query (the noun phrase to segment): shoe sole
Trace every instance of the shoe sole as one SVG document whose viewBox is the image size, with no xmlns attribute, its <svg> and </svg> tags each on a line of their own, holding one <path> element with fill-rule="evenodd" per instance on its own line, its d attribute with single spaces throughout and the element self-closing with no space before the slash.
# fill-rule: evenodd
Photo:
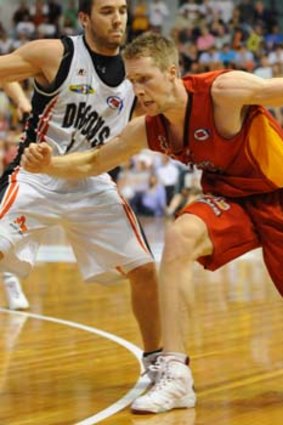
<svg viewBox="0 0 283 425">
<path fill-rule="evenodd" d="M 151 410 L 140 409 L 132 408 L 131 411 L 133 414 L 142 415 L 147 415 L 151 414 L 164 413 L 175 409 L 179 409 L 194 408 L 196 405 L 196 400 L 189 400 L 191 401 L 182 402 L 172 407 L 167 409 Z"/>
</svg>

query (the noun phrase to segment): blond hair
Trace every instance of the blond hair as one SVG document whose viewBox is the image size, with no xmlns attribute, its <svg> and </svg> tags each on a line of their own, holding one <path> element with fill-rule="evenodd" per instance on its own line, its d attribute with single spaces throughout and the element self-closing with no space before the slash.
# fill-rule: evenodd
<svg viewBox="0 0 283 425">
<path fill-rule="evenodd" d="M 161 35 L 157 33 L 150 32 L 146 32 L 136 38 L 124 48 L 123 55 L 124 59 L 137 59 L 143 57 L 151 57 L 156 65 L 163 71 L 173 64 L 178 68 L 179 66 L 179 57 L 177 47 L 174 41 Z"/>
</svg>

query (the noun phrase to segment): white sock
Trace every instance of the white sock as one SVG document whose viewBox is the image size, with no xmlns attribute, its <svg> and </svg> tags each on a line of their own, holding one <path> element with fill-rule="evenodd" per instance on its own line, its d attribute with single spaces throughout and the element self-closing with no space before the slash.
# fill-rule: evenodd
<svg viewBox="0 0 283 425">
<path fill-rule="evenodd" d="M 180 361 L 182 363 L 187 364 L 188 360 L 188 356 L 186 354 L 177 352 L 163 352 L 164 357 L 165 356 L 168 356 L 176 358 L 176 360 Z"/>
</svg>

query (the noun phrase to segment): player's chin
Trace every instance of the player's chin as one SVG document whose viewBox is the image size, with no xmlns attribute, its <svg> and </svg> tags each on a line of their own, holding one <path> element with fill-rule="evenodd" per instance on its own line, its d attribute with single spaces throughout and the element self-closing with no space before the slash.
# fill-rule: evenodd
<svg viewBox="0 0 283 425">
<path fill-rule="evenodd" d="M 109 38 L 109 43 L 113 46 L 118 48 L 119 47 L 124 43 L 125 39 L 125 35 L 120 33 L 113 33 L 115 34 L 111 34 Z"/>
<path fill-rule="evenodd" d="M 149 108 L 145 110 L 146 115 L 154 117 L 155 116 L 159 115 L 160 113 L 160 111 L 155 109 L 149 109 Z"/>
<path fill-rule="evenodd" d="M 117 42 L 112 40 L 108 42 L 108 48 L 110 48 L 112 50 L 116 50 L 120 48 L 122 44 L 122 43 L 117 41 Z"/>
</svg>

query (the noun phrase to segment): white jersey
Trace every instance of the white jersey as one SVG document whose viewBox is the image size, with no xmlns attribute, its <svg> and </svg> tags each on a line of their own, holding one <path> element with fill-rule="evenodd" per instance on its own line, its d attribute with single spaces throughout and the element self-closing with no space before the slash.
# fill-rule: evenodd
<svg viewBox="0 0 283 425">
<path fill-rule="evenodd" d="M 126 274 L 142 265 L 153 262 L 135 216 L 125 201 L 120 196 L 115 185 L 108 174 L 79 180 L 56 179 L 43 174 L 32 174 L 16 167 L 21 153 L 3 177 L 0 198 L 0 251 L 5 254 L 0 266 L 3 270 L 13 272 L 23 277 L 28 274 L 36 259 L 36 253 L 44 232 L 52 226 L 59 225 L 63 227 L 74 252 L 84 279 L 105 282 Z M 118 59 L 119 68 L 113 79 L 113 84 L 120 80 L 121 84 L 113 88 L 109 87 L 102 82 L 94 68 L 91 55 L 81 36 L 72 38 L 73 46 L 70 39 L 63 40 L 66 53 L 57 74 L 53 93 L 44 92 L 37 84 L 32 102 L 33 115 L 29 119 L 26 134 L 26 143 L 47 141 L 52 147 L 55 155 L 63 155 L 68 152 L 86 150 L 103 144 L 121 131 L 129 120 L 134 100 L 134 94 L 128 81 L 123 81 L 124 71 L 122 62 Z M 95 62 L 98 70 L 101 62 Z"/>
<path fill-rule="evenodd" d="M 82 36 L 71 37 L 74 47 L 73 57 L 68 74 L 59 88 L 52 93 L 43 91 L 35 82 L 35 89 L 33 109 L 39 111 L 32 118 L 32 130 L 27 130 L 28 138 L 38 143 L 45 141 L 52 146 L 54 155 L 63 155 L 70 152 L 88 150 L 102 145 L 120 133 L 129 121 L 135 98 L 130 82 L 126 79 L 116 87 L 109 87 L 101 80 L 96 71 L 89 52 Z M 26 179 L 30 182 L 36 178 L 38 184 L 48 185 L 50 189 L 59 190 L 79 190 L 79 182 L 73 184 L 66 181 L 54 179 L 44 175 L 32 175 L 22 170 L 19 176 L 21 180 Z M 105 174 L 100 176 L 89 178 L 88 188 L 99 191 L 106 189 L 111 183 L 111 179 Z M 35 105 L 36 99 L 39 99 Z"/>
</svg>

